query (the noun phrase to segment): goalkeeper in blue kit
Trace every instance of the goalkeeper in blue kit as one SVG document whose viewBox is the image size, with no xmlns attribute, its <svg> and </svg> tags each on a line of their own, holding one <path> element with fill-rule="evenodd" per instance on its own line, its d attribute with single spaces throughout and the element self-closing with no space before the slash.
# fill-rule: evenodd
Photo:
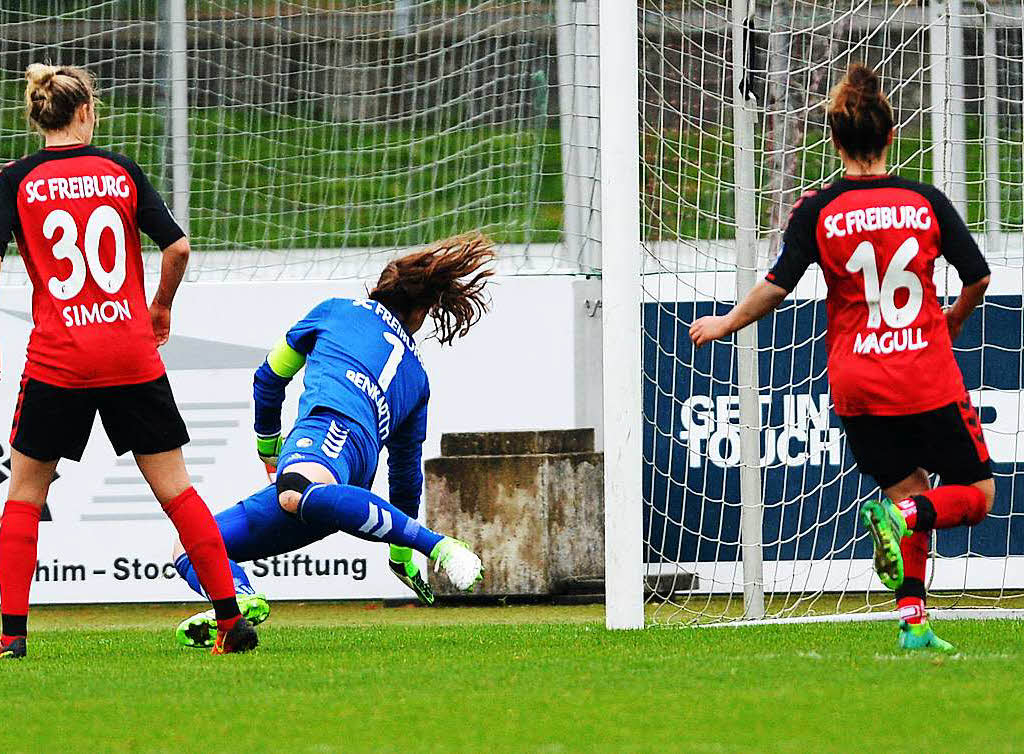
<svg viewBox="0 0 1024 754">
<path fill-rule="evenodd" d="M 494 254 L 489 240 L 479 235 L 453 238 L 389 263 L 366 300 L 330 299 L 316 306 L 274 347 L 254 376 L 255 422 L 258 454 L 270 471 L 277 471 L 276 482 L 215 516 L 228 552 L 242 613 L 255 624 L 270 615 L 265 597 L 255 593 L 239 563 L 293 551 L 340 531 L 390 545 L 389 567 L 424 603 L 431 603 L 434 596 L 411 558 L 414 549 L 436 562 L 457 588 L 468 590 L 483 577 L 481 560 L 464 543 L 429 530 L 416 522 L 422 489 L 421 446 L 426 436 L 428 381 L 414 336 L 428 316 L 433 320 L 438 340 L 445 345 L 466 334 L 487 308 L 485 288 Z M 176 632 L 180 644 L 196 647 L 210 646 L 217 629 L 212 612 L 208 610 L 184 621 Z M 289 381 L 305 367 L 297 421 L 285 440 L 281 438 L 281 408 Z M 389 502 L 370 492 L 382 447 L 388 448 Z M 194 590 L 206 597 L 186 554 L 176 551 L 175 567 Z"/>
</svg>

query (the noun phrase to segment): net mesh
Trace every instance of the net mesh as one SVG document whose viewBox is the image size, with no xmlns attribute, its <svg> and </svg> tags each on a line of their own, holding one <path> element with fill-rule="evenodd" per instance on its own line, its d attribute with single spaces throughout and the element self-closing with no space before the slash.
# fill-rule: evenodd
<svg viewBox="0 0 1024 754">
<path fill-rule="evenodd" d="M 560 120 L 559 105 L 574 107 L 573 87 L 557 91 L 558 76 L 573 84 L 577 57 L 558 60 L 557 40 L 578 23 L 572 13 L 557 24 L 553 4 L 511 0 L 392 0 L 388 2 L 249 0 L 188 0 L 184 3 L 186 50 L 175 49 L 171 0 L 32 0 L 0 7 L 0 157 L 11 159 L 37 149 L 38 137 L 27 132 L 22 103 L 24 68 L 34 60 L 87 66 L 97 75 L 102 104 L 95 144 L 133 156 L 169 201 L 174 190 L 173 119 L 187 117 L 188 153 L 187 212 L 175 202 L 178 217 L 187 215 L 196 254 L 190 273 L 193 279 L 281 276 L 330 278 L 360 276 L 379 269 L 382 257 L 456 233 L 481 228 L 499 242 L 509 272 L 573 272 L 581 269 L 586 224 L 576 224 L 575 238 L 563 238 L 563 158 L 573 150 L 561 148 L 560 133 L 577 133 L 570 111 Z M 187 112 L 172 108 L 175 54 L 187 58 Z"/>
<path fill-rule="evenodd" d="M 728 341 L 694 352 L 687 331 L 696 316 L 725 312 L 736 298 L 736 203 L 752 202 L 757 241 L 755 266 L 762 275 L 775 255 L 790 207 L 802 191 L 827 184 L 841 168 L 825 128 L 825 98 L 851 61 L 866 61 L 881 73 L 899 124 L 890 162 L 896 173 L 942 187 L 965 217 L 994 269 L 989 296 L 956 344 L 957 357 L 980 412 L 997 476 L 997 501 L 993 513 L 979 527 L 939 532 L 930 569 L 930 605 L 1012 605 L 1024 592 L 1020 554 L 1024 508 L 1019 500 L 1021 349 L 1021 249 L 1024 137 L 1021 101 L 1023 6 L 1019 3 L 917 5 L 883 2 L 753 2 L 743 30 L 745 71 L 740 86 L 753 117 L 755 191 L 751 197 L 737 194 L 732 56 L 733 24 L 729 3 L 642 1 L 641 10 L 642 229 L 644 250 L 643 366 L 645 530 L 648 614 L 655 622 L 729 620 L 744 617 L 740 523 L 743 506 L 761 510 L 765 615 L 773 618 L 893 608 L 892 598 L 872 573 L 870 541 L 857 522 L 858 504 L 878 490 L 857 472 L 830 404 L 826 373 L 824 282 L 814 266 L 791 298 L 758 326 L 760 428 L 740 426 L 736 375 L 738 348 Z M 740 435 L 746 430 L 760 433 L 761 500 L 740 500 Z M 939 292 L 956 291 L 956 273 L 939 263 Z"/>
</svg>

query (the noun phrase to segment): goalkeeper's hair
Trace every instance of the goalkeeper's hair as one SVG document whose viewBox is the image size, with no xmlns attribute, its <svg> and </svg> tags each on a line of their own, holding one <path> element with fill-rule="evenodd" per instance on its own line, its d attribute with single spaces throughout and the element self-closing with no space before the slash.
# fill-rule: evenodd
<svg viewBox="0 0 1024 754">
<path fill-rule="evenodd" d="M 894 127 L 893 111 L 888 99 L 882 90 L 879 77 L 875 71 L 861 63 L 854 63 L 849 66 L 844 78 L 830 91 L 828 109 L 828 122 L 835 140 L 852 159 L 860 161 L 870 161 L 880 156 L 888 145 L 890 134 Z"/>
<path fill-rule="evenodd" d="M 435 243 L 423 250 L 392 261 L 385 268 L 368 297 L 382 304 L 404 321 L 416 310 L 425 309 L 434 322 L 436 339 L 443 344 L 450 344 L 458 337 L 464 336 L 488 308 L 490 299 L 485 289 L 487 280 L 495 271 L 488 265 L 495 257 L 492 241 L 480 234 L 469 234 L 454 237 Z"/>
<path fill-rule="evenodd" d="M 91 73 L 84 69 L 70 66 L 54 66 L 41 63 L 34 63 L 27 68 L 25 76 L 27 81 L 25 93 L 26 111 L 29 120 L 43 131 L 53 131 L 63 129 L 70 125 L 79 106 L 93 102 L 95 94 L 95 80 Z"/>
</svg>

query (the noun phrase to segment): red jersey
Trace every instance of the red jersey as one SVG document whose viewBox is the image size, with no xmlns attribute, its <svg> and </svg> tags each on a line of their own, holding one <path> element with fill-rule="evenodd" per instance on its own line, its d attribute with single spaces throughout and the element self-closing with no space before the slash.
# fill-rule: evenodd
<svg viewBox="0 0 1024 754">
<path fill-rule="evenodd" d="M 159 378 L 166 371 L 158 353 L 145 295 L 140 230 L 146 233 L 162 250 L 185 235 L 140 169 L 131 159 L 89 146 L 48 148 L 9 165 L 0 174 L 0 257 L 13 232 L 33 287 L 33 328 L 28 344 L 25 376 L 60 387 L 80 388 L 135 384 Z"/>
<path fill-rule="evenodd" d="M 828 375 L 836 412 L 841 415 L 905 415 L 929 411 L 962 399 L 965 389 L 933 280 L 934 262 L 941 254 L 956 268 L 965 286 L 988 276 L 989 269 L 967 228 L 947 198 L 937 188 L 892 176 L 840 180 L 822 190 L 805 194 L 792 210 L 779 258 L 766 279 L 791 291 L 811 261 L 820 264 L 827 286 Z"/>
</svg>

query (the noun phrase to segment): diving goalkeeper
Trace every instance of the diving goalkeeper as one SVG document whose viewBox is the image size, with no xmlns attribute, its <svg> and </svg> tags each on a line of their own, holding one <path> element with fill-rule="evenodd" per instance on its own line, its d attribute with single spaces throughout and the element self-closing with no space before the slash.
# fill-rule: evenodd
<svg viewBox="0 0 1024 754">
<path fill-rule="evenodd" d="M 463 543 L 430 530 L 416 522 L 422 489 L 421 446 L 426 436 L 428 381 L 414 337 L 428 316 L 434 320 L 436 338 L 445 345 L 466 334 L 487 308 L 485 288 L 494 256 L 491 243 L 481 235 L 455 237 L 389 263 L 366 300 L 330 299 L 321 303 L 286 333 L 254 375 L 255 423 L 258 453 L 270 472 L 277 471 L 276 482 L 215 516 L 226 546 L 242 612 L 255 624 L 267 618 L 270 605 L 251 588 L 246 573 L 237 563 L 294 551 L 341 530 L 362 539 L 390 543 L 389 568 L 426 603 L 434 597 L 412 560 L 413 549 L 424 554 L 445 570 L 455 587 L 467 590 L 482 578 L 482 561 Z M 184 621 L 177 630 L 178 642 L 186 646 L 209 647 L 217 627 L 209 610 Z M 285 440 L 281 438 L 281 409 L 288 383 L 305 366 L 305 374 L 297 421 Z M 390 503 L 370 492 L 382 447 L 388 448 Z M 187 554 L 176 552 L 175 567 L 195 591 L 206 597 Z"/>
</svg>

